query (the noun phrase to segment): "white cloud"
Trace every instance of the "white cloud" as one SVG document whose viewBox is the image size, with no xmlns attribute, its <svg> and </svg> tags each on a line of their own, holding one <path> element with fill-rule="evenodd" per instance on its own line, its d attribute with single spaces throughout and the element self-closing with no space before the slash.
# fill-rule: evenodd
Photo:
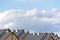
<svg viewBox="0 0 60 40">
<path fill-rule="evenodd" d="M 35 18 L 34 16 L 32 20 L 36 20 L 37 19 L 36 15 Z"/>
<path fill-rule="evenodd" d="M 26 16 L 35 16 L 37 12 L 37 9 L 34 9 L 30 10 L 26 11 L 25 17 Z"/>
<path fill-rule="evenodd" d="M 56 8 L 52 8 L 51 11 L 52 12 L 54 13 L 58 11 L 58 9 Z"/>
<path fill-rule="evenodd" d="M 29 10 L 28 11 L 23 11 L 23 10 L 16 10 L 17 9 L 7 10 L 7 11 L 0 13 L 0 23 L 3 26 L 3 25 L 6 27 L 6 25 L 7 25 L 8 28 L 10 25 L 8 26 L 6 23 L 13 22 L 16 23 L 17 22 L 18 23 L 18 21 L 17 20 L 21 20 L 22 22 L 26 21 L 26 20 L 29 21 L 30 19 L 33 19 L 31 17 L 35 16 L 37 12 L 37 9 Z M 6 24 L 6 25 L 3 24 Z M 23 18 L 25 18 L 23 19 Z M 30 17 L 30 18 L 29 17 Z M 29 18 L 29 19 L 28 19 Z M 2 28 L 3 28 L 3 27 Z"/>
<path fill-rule="evenodd" d="M 47 22 L 52 24 L 56 24 L 55 23 L 57 24 L 59 22 L 57 18 L 50 18 L 44 17 L 39 19 L 41 20 L 39 21 L 46 22 Z"/>
<path fill-rule="evenodd" d="M 20 27 L 21 29 L 32 30 L 32 31 L 38 31 L 41 30 L 41 31 L 50 31 L 50 32 L 53 30 L 53 31 L 57 31 L 58 32 L 60 29 L 59 29 L 60 27 L 59 27 L 60 25 L 57 25 L 57 24 L 60 24 L 60 11 L 57 9 L 58 11 L 56 12 L 56 9 L 54 9 L 55 11 L 54 11 L 55 13 L 51 12 L 52 10 L 47 11 L 47 10 L 39 11 L 38 9 L 31 9 L 31 10 L 27 10 L 25 11 L 25 10 L 16 10 L 16 9 L 8 10 L 0 13 L 0 26 L 1 28 L 12 28 L 12 29 L 14 28 L 14 29 L 19 29 Z M 58 28 L 56 28 L 58 26 Z M 39 13 L 42 12 L 42 13 Z M 41 14 L 44 13 L 44 14 Z M 49 28 L 52 27 L 52 28 Z M 15 26 L 13 27 L 13 26 Z M 37 26 L 37 27 L 36 26 Z M 53 30 L 54 29 L 54 30 Z M 58 29 L 58 30 L 57 29 Z"/>
<path fill-rule="evenodd" d="M 44 14 L 48 12 L 46 10 L 42 10 L 41 13 Z"/>
<path fill-rule="evenodd" d="M 15 24 L 11 22 L 9 23 L 4 25 L 4 29 L 8 29 L 9 28 L 14 27 Z"/>
</svg>

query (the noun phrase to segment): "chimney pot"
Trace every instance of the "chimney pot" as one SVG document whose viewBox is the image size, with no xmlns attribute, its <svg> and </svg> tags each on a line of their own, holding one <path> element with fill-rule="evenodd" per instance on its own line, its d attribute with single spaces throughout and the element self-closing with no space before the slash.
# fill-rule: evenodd
<svg viewBox="0 0 60 40">
<path fill-rule="evenodd" d="M 13 32 L 16 32 L 16 30 L 13 30 Z"/>
<path fill-rule="evenodd" d="M 37 33 L 33 33 L 36 35 L 37 35 Z"/>
<path fill-rule="evenodd" d="M 29 33 L 29 31 L 26 32 Z"/>
<path fill-rule="evenodd" d="M 39 35 L 41 34 L 40 32 Z"/>
</svg>

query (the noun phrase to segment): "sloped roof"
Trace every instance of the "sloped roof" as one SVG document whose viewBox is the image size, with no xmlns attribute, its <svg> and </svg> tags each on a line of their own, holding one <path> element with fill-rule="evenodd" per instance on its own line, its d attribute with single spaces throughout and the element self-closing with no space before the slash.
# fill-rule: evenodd
<svg viewBox="0 0 60 40">
<path fill-rule="evenodd" d="M 55 38 L 54 37 L 56 36 L 51 33 L 40 33 L 39 35 L 35 34 L 34 35 L 30 33 L 28 33 L 26 37 L 21 40 L 47 40 L 51 37 Z"/>
<path fill-rule="evenodd" d="M 6 34 L 2 36 L 1 39 L 4 40 L 12 33 L 10 32 L 6 32 L 8 33 L 4 33 Z"/>
<path fill-rule="evenodd" d="M 51 36 L 49 33 L 46 38 L 43 40 L 48 40 Z"/>
<path fill-rule="evenodd" d="M 47 36 L 49 34 L 44 33 L 43 37 L 39 40 L 44 40 Z"/>
<path fill-rule="evenodd" d="M 3 40 L 12 32 L 8 29 L 0 29 L 0 39 Z M 7 32 L 6 33 L 6 31 L 7 31 Z"/>
<path fill-rule="evenodd" d="M 16 32 L 17 31 L 12 32 L 16 34 L 15 35 L 19 38 L 22 34 L 23 36 L 24 31 L 25 30 L 19 30 Z"/>
<path fill-rule="evenodd" d="M 0 29 L 0 39 L 6 32 L 6 31 L 10 32 L 10 30 L 8 29 Z"/>
<path fill-rule="evenodd" d="M 17 31 L 12 32 L 8 29 L 1 29 L 0 32 L 0 39 L 2 40 L 6 39 L 6 37 L 10 35 L 12 33 L 13 33 L 19 38 L 24 32 L 24 30 L 19 30 L 16 32 Z M 9 32 L 6 32 L 7 31 Z"/>
<path fill-rule="evenodd" d="M 8 37 L 11 33 L 13 33 L 20 39 L 21 37 L 21 40 L 48 40 L 48 38 L 52 36 L 54 39 L 55 35 L 52 33 L 39 33 L 39 36 L 36 32 L 34 35 L 31 33 L 27 32 L 27 33 L 23 31 L 25 30 L 18 30 L 17 32 L 15 31 L 11 32 L 9 29 L 3 29 L 1 30 L 0 31 L 0 40 L 5 40 L 7 36 Z M 7 30 L 8 32 L 5 31 Z"/>
<path fill-rule="evenodd" d="M 51 36 L 54 40 L 56 35 L 53 34 L 55 33 L 48 33 L 47 37 L 43 40 L 48 40 Z"/>
<path fill-rule="evenodd" d="M 42 33 L 38 35 L 34 34 L 36 35 L 34 35 L 30 33 L 28 34 L 27 34 L 26 38 L 23 40 L 41 40 L 45 37 L 43 36 L 47 34 L 43 33 Z"/>
</svg>

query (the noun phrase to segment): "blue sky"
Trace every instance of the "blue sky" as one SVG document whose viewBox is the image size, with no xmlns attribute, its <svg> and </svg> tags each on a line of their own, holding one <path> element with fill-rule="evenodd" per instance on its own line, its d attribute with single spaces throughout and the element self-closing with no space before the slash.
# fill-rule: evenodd
<svg viewBox="0 0 60 40">
<path fill-rule="evenodd" d="M 12 9 L 21 9 L 25 10 L 35 8 L 40 9 L 38 10 L 47 9 L 48 10 L 52 8 L 56 8 L 60 9 L 59 6 L 60 8 L 59 3 L 60 5 L 60 0 L 37 0 L 37 3 L 35 0 L 31 1 L 26 1 L 28 0 L 23 1 L 15 0 L 0 0 L 0 11 L 2 11 Z"/>
<path fill-rule="evenodd" d="M 59 22 L 60 18 L 60 0 L 0 0 L 0 27 L 1 29 L 5 28 L 16 29 L 22 29 L 29 30 L 31 32 L 51 32 L 60 33 L 60 20 Z"/>
</svg>

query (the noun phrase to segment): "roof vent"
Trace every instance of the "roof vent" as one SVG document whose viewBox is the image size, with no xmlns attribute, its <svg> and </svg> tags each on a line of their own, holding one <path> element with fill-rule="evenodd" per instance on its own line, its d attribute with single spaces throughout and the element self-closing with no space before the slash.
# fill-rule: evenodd
<svg viewBox="0 0 60 40">
<path fill-rule="evenodd" d="M 10 31 L 13 32 L 13 30 Z"/>
<path fill-rule="evenodd" d="M 40 34 L 38 33 L 37 33 L 38 35 Z"/>
<path fill-rule="evenodd" d="M 46 31 L 45 34 L 48 34 Z"/>
<path fill-rule="evenodd" d="M 6 34 L 8 32 L 6 29 Z"/>
<path fill-rule="evenodd" d="M 16 30 L 13 30 L 13 32 L 16 32 Z"/>
<path fill-rule="evenodd" d="M 26 32 L 29 33 L 29 31 Z"/>
<path fill-rule="evenodd" d="M 17 30 L 16 31 L 17 33 Z"/>
<path fill-rule="evenodd" d="M 37 35 L 37 33 L 33 33 L 36 35 Z"/>
<path fill-rule="evenodd" d="M 34 33 L 33 34 L 34 36 Z"/>
<path fill-rule="evenodd" d="M 40 32 L 39 35 L 41 34 Z"/>
</svg>

